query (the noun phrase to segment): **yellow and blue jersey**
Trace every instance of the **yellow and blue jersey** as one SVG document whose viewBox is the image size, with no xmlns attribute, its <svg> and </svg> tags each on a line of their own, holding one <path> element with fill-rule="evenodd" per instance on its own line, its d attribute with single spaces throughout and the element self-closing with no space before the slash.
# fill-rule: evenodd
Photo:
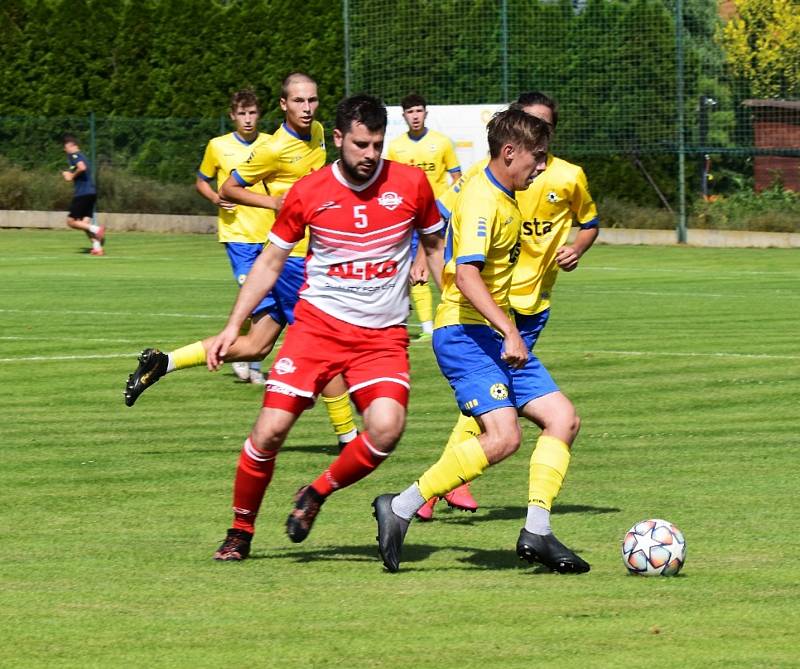
<svg viewBox="0 0 800 669">
<path fill-rule="evenodd" d="M 489 163 L 489 157 L 472 165 L 466 172 L 462 173 L 459 179 L 445 191 L 437 196 L 437 206 L 441 214 L 445 220 L 449 220 L 456 200 L 461 190 L 468 181 L 474 176 L 483 172 Z"/>
<path fill-rule="evenodd" d="M 252 152 L 254 147 L 268 139 L 270 135 L 266 133 L 259 133 L 255 139 L 248 142 L 235 132 L 211 139 L 208 143 L 196 176 L 208 182 L 215 180 L 219 187 L 226 180 L 234 168 L 247 158 Z M 238 205 L 232 210 L 220 208 L 218 216 L 218 238 L 220 242 L 253 243 L 264 243 L 274 217 L 270 211 L 261 208 Z M 266 187 L 261 183 L 256 183 L 249 190 L 266 195 Z"/>
<path fill-rule="evenodd" d="M 599 226 L 599 220 L 595 204 L 589 192 L 586 177 L 581 167 L 550 155 L 544 172 L 537 176 L 527 189 L 516 193 L 518 205 L 523 218 L 520 236 L 521 244 L 519 258 L 515 267 L 510 296 L 511 306 L 516 312 L 529 315 L 539 313 L 549 308 L 552 288 L 558 276 L 559 268 L 555 260 L 557 250 L 566 244 L 571 227 L 575 222 L 583 229 Z"/>
<path fill-rule="evenodd" d="M 452 141 L 445 135 L 437 131 L 426 128 L 424 133 L 418 138 L 412 138 L 408 133 L 404 133 L 396 138 L 390 143 L 387 154 L 387 159 L 418 167 L 424 171 L 436 197 L 448 189 L 449 183 L 447 175 L 460 171 L 459 162 Z"/>
<path fill-rule="evenodd" d="M 465 182 L 454 205 L 447 231 L 445 250 L 445 265 L 442 278 L 442 299 L 435 316 L 435 328 L 459 324 L 490 324 L 475 308 L 459 290 L 455 284 L 456 267 L 460 264 L 475 262 L 482 263 L 481 275 L 494 301 L 504 310 L 509 310 L 509 293 L 514 265 L 519 248 L 519 235 L 522 218 L 513 191 L 508 190 L 498 182 L 487 165 L 482 172 Z"/>
<path fill-rule="evenodd" d="M 260 143 L 253 150 L 247 159 L 232 171 L 232 175 L 240 185 L 248 187 L 261 181 L 265 182 L 270 195 L 277 197 L 285 194 L 296 181 L 313 171 L 321 168 L 325 165 L 326 156 L 323 126 L 319 122 L 313 121 L 309 135 L 299 135 L 283 123 L 268 141 Z M 290 255 L 304 257 L 307 253 L 308 239 L 306 235 L 306 239 L 295 246 Z M 273 214 L 270 225 L 275 221 Z"/>
</svg>

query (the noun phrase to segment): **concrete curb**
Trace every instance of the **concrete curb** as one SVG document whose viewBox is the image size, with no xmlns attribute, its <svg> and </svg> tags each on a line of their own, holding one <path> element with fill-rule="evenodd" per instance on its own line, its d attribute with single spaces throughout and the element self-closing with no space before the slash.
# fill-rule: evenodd
<svg viewBox="0 0 800 669">
<path fill-rule="evenodd" d="M 98 216 L 99 222 L 107 226 L 108 231 L 128 231 L 172 233 L 216 234 L 216 216 L 104 213 L 100 212 Z M 733 248 L 800 248 L 800 233 L 785 233 L 689 229 L 687 246 Z M 598 243 L 614 245 L 643 245 L 666 246 L 677 245 L 677 236 L 675 230 L 653 230 L 601 228 Z M 0 210 L 0 228 L 24 228 L 61 229 L 66 227 L 65 212 L 23 211 Z"/>
</svg>

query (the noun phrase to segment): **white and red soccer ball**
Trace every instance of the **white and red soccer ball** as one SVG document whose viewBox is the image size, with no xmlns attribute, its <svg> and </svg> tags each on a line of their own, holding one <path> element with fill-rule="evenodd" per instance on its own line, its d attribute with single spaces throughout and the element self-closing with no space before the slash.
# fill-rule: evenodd
<svg viewBox="0 0 800 669">
<path fill-rule="evenodd" d="M 648 519 L 635 524 L 625 535 L 622 546 L 623 561 L 628 571 L 634 574 L 646 576 L 673 576 L 679 573 L 685 563 L 686 555 L 686 543 L 682 532 L 671 522 L 661 519 Z"/>
</svg>

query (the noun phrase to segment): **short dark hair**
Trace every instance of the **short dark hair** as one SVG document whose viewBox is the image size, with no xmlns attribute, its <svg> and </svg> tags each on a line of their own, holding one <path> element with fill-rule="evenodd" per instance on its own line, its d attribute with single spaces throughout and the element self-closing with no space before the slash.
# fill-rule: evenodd
<svg viewBox="0 0 800 669">
<path fill-rule="evenodd" d="M 542 92 L 535 91 L 525 92 L 520 94 L 515 102 L 509 107 L 519 109 L 524 107 L 534 105 L 540 105 L 548 107 L 551 111 L 553 120 L 552 124 L 553 128 L 557 127 L 559 106 L 556 100 Z"/>
<path fill-rule="evenodd" d="M 427 107 L 427 103 L 424 97 L 417 93 L 410 93 L 404 97 L 401 101 L 401 106 L 404 111 L 410 108 L 418 106 Z"/>
<path fill-rule="evenodd" d="M 487 127 L 487 134 L 491 158 L 497 158 L 503 145 L 510 144 L 534 152 L 546 144 L 549 139 L 551 131 L 550 125 L 544 121 L 526 113 L 519 109 L 510 108 L 493 115 Z"/>
<path fill-rule="evenodd" d="M 250 107 L 255 106 L 260 112 L 261 108 L 259 99 L 253 90 L 248 88 L 237 91 L 231 96 L 230 103 L 230 112 L 234 114 L 239 106 L 246 107 Z"/>
<path fill-rule="evenodd" d="M 346 134 L 351 128 L 353 122 L 358 122 L 364 125 L 372 132 L 385 130 L 387 123 L 387 116 L 386 107 L 380 99 L 366 94 L 357 94 L 341 100 L 337 105 L 335 126 L 341 133 Z"/>
<path fill-rule="evenodd" d="M 288 95 L 288 87 L 294 83 L 311 83 L 316 85 L 316 81 L 308 75 L 300 71 L 296 71 L 287 75 L 283 81 L 281 87 L 281 98 L 286 99 Z"/>
<path fill-rule="evenodd" d="M 79 143 L 75 135 L 67 133 L 66 133 L 62 135 L 62 145 L 64 145 L 68 143 L 72 143 L 79 144 Z"/>
</svg>

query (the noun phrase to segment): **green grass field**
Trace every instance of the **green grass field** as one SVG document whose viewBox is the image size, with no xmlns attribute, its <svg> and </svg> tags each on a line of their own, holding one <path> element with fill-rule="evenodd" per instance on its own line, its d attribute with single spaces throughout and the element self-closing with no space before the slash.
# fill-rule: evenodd
<svg viewBox="0 0 800 669">
<path fill-rule="evenodd" d="M 82 254 L 85 238 L 71 231 L 0 231 L 0 237 L 0 420 L 2 425 L 0 607 L 0 667 L 371 667 L 390 668 L 797 667 L 800 600 L 797 482 L 800 380 L 800 267 L 796 250 L 739 250 L 597 246 L 557 287 L 555 312 L 536 350 L 582 413 L 583 425 L 564 490 L 557 501 L 552 523 L 559 537 L 593 564 L 591 573 L 579 576 L 547 574 L 518 561 L 513 548 L 525 514 L 528 460 L 537 432 L 527 427 L 521 452 L 489 471 L 472 486 L 482 508 L 473 516 L 437 507 L 436 522 L 411 526 L 401 573 L 385 574 L 377 555 L 370 501 L 378 493 L 403 489 L 436 459 L 455 419 L 454 403 L 427 344 L 411 345 L 414 388 L 406 434 L 394 455 L 376 474 L 329 499 L 306 543 L 291 545 L 282 528 L 295 490 L 318 474 L 335 455 L 334 439 L 321 407 L 303 416 L 284 449 L 261 514 L 252 559 L 239 564 L 217 564 L 210 558 L 230 522 L 231 483 L 238 452 L 260 405 L 260 389 L 236 382 L 229 369 L 213 375 L 201 369 L 170 374 L 127 409 L 121 391 L 140 349 L 151 344 L 169 350 L 219 330 L 236 292 L 223 252 L 210 236 L 111 234 L 104 259 Z M 688 561 L 680 577 L 649 579 L 627 576 L 620 558 L 620 541 L 629 526 L 646 517 L 666 517 L 685 531 Z"/>
</svg>

